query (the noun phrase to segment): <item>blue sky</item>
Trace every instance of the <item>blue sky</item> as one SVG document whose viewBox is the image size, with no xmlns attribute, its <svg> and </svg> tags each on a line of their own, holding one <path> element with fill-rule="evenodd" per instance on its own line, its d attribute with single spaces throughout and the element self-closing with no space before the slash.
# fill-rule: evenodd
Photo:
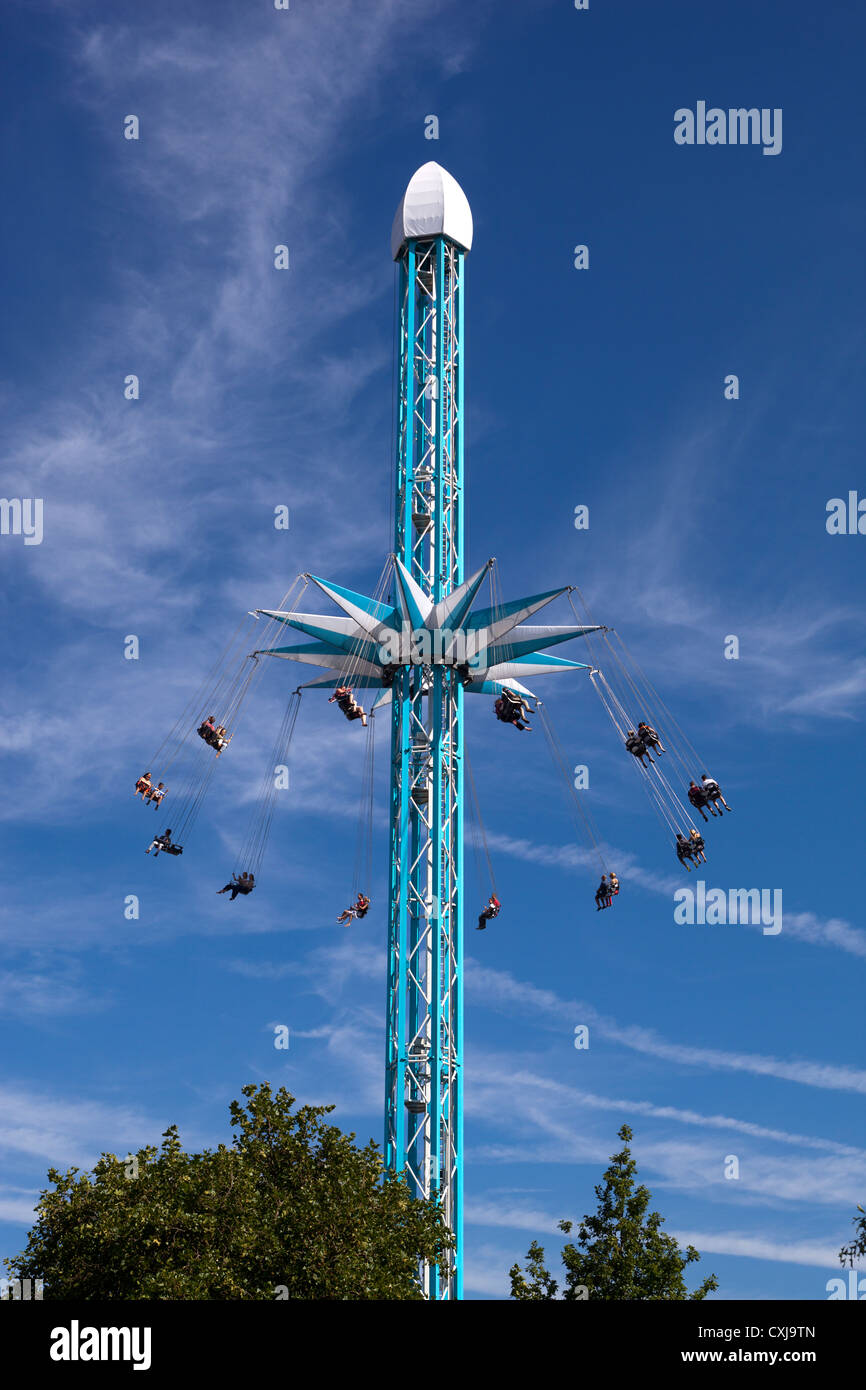
<svg viewBox="0 0 866 1390">
<path fill-rule="evenodd" d="M 433 157 L 458 178 L 474 209 L 475 243 L 467 263 L 468 569 L 497 555 L 506 595 L 578 583 L 597 618 L 620 631 L 723 786 L 735 814 L 707 829 L 708 885 L 782 890 L 784 930 L 675 925 L 673 892 L 686 882 L 587 681 L 550 678 L 542 689 L 570 762 L 590 766 L 589 804 L 624 884 L 614 912 L 594 913 L 595 866 L 574 836 L 543 742 L 497 729 L 483 700 L 469 702 L 472 757 L 504 906 L 496 927 L 467 941 L 467 1294 L 504 1297 L 509 1266 L 536 1236 L 557 1247 L 556 1220 L 586 1213 L 622 1122 L 633 1126 L 638 1167 L 671 1231 L 697 1245 L 724 1298 L 822 1299 L 864 1188 L 863 932 L 860 872 L 864 646 L 862 537 L 826 534 L 826 501 L 866 487 L 863 475 L 862 16 L 845 4 L 635 5 L 387 3 L 132 4 L 8 6 L 3 64 L 2 496 L 44 498 L 43 544 L 1 535 L 3 888 L 0 904 L 0 1254 L 21 1248 L 45 1170 L 152 1143 L 174 1121 L 190 1147 L 226 1139 L 228 1103 L 250 1079 L 284 1083 L 304 1101 L 335 1102 L 341 1126 L 380 1139 L 383 1083 L 385 803 L 380 785 L 373 910 L 348 933 L 332 924 L 350 891 L 363 739 L 322 700 L 307 699 L 260 886 L 251 900 L 213 899 L 231 866 L 293 671 L 274 662 L 262 678 L 183 860 L 144 858 L 153 820 L 129 791 L 244 610 L 274 605 L 300 570 L 371 592 L 389 547 L 393 274 L 387 246 L 393 212 L 413 169 Z M 783 149 L 676 146 L 673 111 L 698 103 L 783 109 Z M 274 1024 L 291 1028 L 290 1052 L 273 1051 Z M 275 244 L 290 246 L 291 270 L 273 270 Z M 123 378 L 140 375 L 141 400 L 124 401 Z M 573 269 L 575 244 L 590 246 L 590 270 Z M 576 1024 L 590 1024 L 589 1051 L 573 1049 Z M 140 637 L 140 660 L 123 660 L 125 635 Z M 292 509 L 288 533 L 272 527 L 279 503 Z M 137 143 L 121 135 L 128 113 L 142 122 Z M 126 895 L 140 896 L 140 920 L 123 919 Z M 573 528 L 576 504 L 590 507 L 590 529 Z M 739 375 L 740 400 L 723 398 L 727 374 Z M 439 116 L 439 141 L 424 140 L 426 115 Z M 727 635 L 739 636 L 740 660 L 723 657 Z"/>
</svg>

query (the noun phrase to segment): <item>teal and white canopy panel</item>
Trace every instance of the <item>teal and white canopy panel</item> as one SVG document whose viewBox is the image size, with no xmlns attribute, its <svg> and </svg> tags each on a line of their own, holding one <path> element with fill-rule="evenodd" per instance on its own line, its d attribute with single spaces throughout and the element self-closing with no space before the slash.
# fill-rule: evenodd
<svg viewBox="0 0 866 1390">
<path fill-rule="evenodd" d="M 306 576 L 343 611 L 341 616 L 256 610 L 313 640 L 302 644 L 273 648 L 261 653 L 326 669 L 325 674 L 304 684 L 308 687 L 334 687 L 348 682 L 355 688 L 378 688 L 388 692 L 380 703 L 388 701 L 395 669 L 403 666 L 458 667 L 466 690 L 472 693 L 499 693 L 504 685 L 530 695 L 523 679 L 569 670 L 589 669 L 588 665 L 548 654 L 544 649 L 600 629 L 599 625 L 577 626 L 537 626 L 524 621 L 568 590 L 560 588 L 474 611 L 472 605 L 489 570 L 491 561 L 437 604 L 419 586 L 399 559 L 394 560 L 395 605 L 381 602 L 313 576 Z"/>
</svg>

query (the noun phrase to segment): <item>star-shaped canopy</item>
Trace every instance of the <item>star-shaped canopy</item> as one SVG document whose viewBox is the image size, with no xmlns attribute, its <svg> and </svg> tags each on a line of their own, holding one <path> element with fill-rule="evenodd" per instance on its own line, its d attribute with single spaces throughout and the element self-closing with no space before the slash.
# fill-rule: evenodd
<svg viewBox="0 0 866 1390">
<path fill-rule="evenodd" d="M 530 696 L 522 678 L 575 669 L 591 669 L 585 664 L 546 654 L 543 649 L 599 629 L 600 625 L 574 626 L 535 626 L 524 621 L 568 590 L 564 587 L 475 611 L 471 607 L 493 562 L 489 562 L 437 604 L 424 592 L 399 559 L 394 558 L 395 604 L 383 603 L 314 576 L 306 576 L 341 609 L 341 616 L 257 610 L 260 615 L 282 622 L 313 640 L 302 645 L 279 647 L 258 653 L 326 668 L 327 673 L 306 683 L 306 687 L 334 687 L 345 684 L 357 688 L 379 688 L 386 692 L 378 703 L 388 701 L 395 669 L 403 665 L 458 667 L 467 691 L 499 694 L 504 686 Z"/>
</svg>

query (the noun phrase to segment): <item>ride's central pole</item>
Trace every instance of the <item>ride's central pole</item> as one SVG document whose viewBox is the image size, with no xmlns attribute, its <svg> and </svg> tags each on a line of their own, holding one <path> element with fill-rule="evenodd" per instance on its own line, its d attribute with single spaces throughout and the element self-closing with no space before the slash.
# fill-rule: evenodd
<svg viewBox="0 0 866 1390">
<path fill-rule="evenodd" d="M 525 677 L 580 668 L 581 664 L 548 654 L 542 649 L 595 630 L 594 626 L 538 627 L 524 621 L 567 590 L 557 588 L 504 603 L 497 595 L 487 610 L 472 607 L 493 560 L 464 581 L 463 375 L 463 290 L 465 255 L 472 246 L 472 215 L 464 193 L 446 171 L 432 161 L 415 172 L 398 209 L 392 233 L 392 255 L 398 265 L 400 358 L 395 479 L 394 594 L 388 604 L 312 575 L 312 582 L 340 608 L 342 615 L 257 610 L 315 641 L 269 649 L 266 654 L 328 669 L 306 686 L 342 690 L 346 716 L 357 718 L 351 688 L 382 690 L 374 710 L 392 703 L 385 1154 L 387 1168 L 405 1176 L 413 1195 L 439 1201 L 457 1246 L 448 1258 L 420 1270 L 423 1292 L 430 1300 L 462 1297 L 463 1037 L 463 802 L 465 762 L 463 707 L 465 693 L 532 698 Z"/>
<path fill-rule="evenodd" d="M 456 667 L 433 662 L 399 665 L 393 683 L 385 1158 L 387 1168 L 404 1172 L 415 1196 L 439 1198 L 457 1244 L 447 1267 L 426 1266 L 421 1274 L 425 1295 L 432 1300 L 462 1297 L 463 985 L 463 686 Z M 431 163 L 415 173 L 398 212 L 391 244 L 399 275 L 399 375 L 394 552 L 411 577 L 436 604 L 463 582 L 463 281 L 465 252 L 471 244 L 471 216 L 463 192 L 444 170 Z"/>
</svg>

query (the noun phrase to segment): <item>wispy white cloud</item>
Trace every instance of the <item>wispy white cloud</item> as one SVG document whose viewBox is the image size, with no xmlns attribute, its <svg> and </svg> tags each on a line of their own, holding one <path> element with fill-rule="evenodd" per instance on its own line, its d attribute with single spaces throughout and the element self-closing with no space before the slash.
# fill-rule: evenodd
<svg viewBox="0 0 866 1390">
<path fill-rule="evenodd" d="M 63 1169 L 72 1165 L 84 1170 L 91 1167 L 101 1152 L 113 1151 L 119 1155 L 136 1150 L 146 1143 L 159 1144 L 162 1133 L 170 1121 L 155 1119 L 133 1106 L 115 1106 L 83 1097 L 64 1098 L 22 1086 L 0 1086 L 0 1153 L 4 1154 L 7 1169 L 12 1160 L 25 1156 Z M 185 1132 L 184 1140 L 194 1144 L 197 1136 Z"/>
<path fill-rule="evenodd" d="M 837 1252 L 844 1241 L 823 1240 L 781 1241 L 768 1236 L 734 1232 L 712 1232 L 672 1229 L 670 1233 L 684 1246 L 690 1244 L 703 1253 L 736 1256 L 782 1263 L 834 1269 L 838 1275 L 841 1271 Z M 815 1297 L 826 1297 L 823 1284 L 816 1290 Z"/>
<path fill-rule="evenodd" d="M 553 1081 L 538 1068 L 515 1067 L 506 1055 L 489 1053 L 471 1059 L 470 1116 L 500 1130 L 507 1119 L 512 1141 L 473 1145 L 472 1161 L 494 1163 L 607 1167 L 611 1133 L 590 1122 L 593 1112 L 619 1111 L 630 1124 L 639 1116 L 646 1119 L 633 1148 L 642 1174 L 649 1175 L 653 1192 L 659 1187 L 725 1205 L 777 1207 L 854 1207 L 866 1174 L 866 1152 L 817 1137 L 781 1132 L 728 1116 L 705 1116 L 677 1108 L 597 1096 Z M 737 1180 L 725 1178 L 725 1162 L 731 1149 L 740 1162 Z M 523 1206 L 505 1199 L 497 1204 L 504 1210 Z M 681 1135 L 676 1129 L 684 1125 L 693 1133 Z"/>
<path fill-rule="evenodd" d="M 3 1189 L 0 1189 L 0 1219 L 11 1223 L 29 1226 L 33 1223 L 34 1208 L 38 1198 L 38 1193 L 33 1194 L 32 1199 L 7 1197 L 3 1195 Z"/>
<path fill-rule="evenodd" d="M 841 1239 L 784 1241 L 768 1236 L 730 1231 L 721 1232 L 686 1230 L 666 1227 L 667 1233 L 675 1238 L 681 1247 L 692 1245 L 704 1256 L 712 1254 L 743 1257 L 792 1264 L 840 1270 L 838 1255 Z M 564 1217 L 535 1208 L 476 1199 L 467 1203 L 466 1220 L 469 1225 L 507 1228 L 525 1231 L 536 1237 L 553 1236 L 560 1238 L 558 1223 Z M 502 1283 L 494 1277 L 484 1281 L 484 1286 L 479 1291 L 499 1291 Z M 555 1258 L 549 1258 L 548 1264 L 555 1276 L 559 1267 Z M 507 1272 L 503 1256 L 503 1275 Z"/>
<path fill-rule="evenodd" d="M 564 1103 L 602 1111 L 619 1112 L 626 1116 L 642 1115 L 659 1121 L 670 1121 L 690 1127 L 722 1130 L 785 1145 L 813 1149 L 866 1163 L 866 1149 L 824 1138 L 786 1131 L 725 1115 L 703 1113 L 679 1107 L 632 1099 L 604 1096 L 562 1083 L 535 1072 L 509 1068 L 509 1075 L 516 1084 L 524 1084 L 541 1095 L 547 1095 Z M 492 1073 L 490 1057 L 486 1057 L 481 1065 L 472 1068 L 473 1084 L 479 1083 L 485 1105 L 489 1086 L 500 1086 L 506 1079 L 502 1071 L 494 1066 Z"/>
<path fill-rule="evenodd" d="M 527 862 L 568 871 L 586 871 L 597 880 L 599 872 L 597 853 L 574 844 L 550 845 L 523 838 L 491 833 L 487 837 L 490 845 L 502 854 Z M 866 933 L 839 918 L 822 918 L 811 912 L 790 912 L 785 910 L 782 921 L 782 933 L 813 944 L 836 948 L 860 957 L 866 957 Z M 633 853 L 604 843 L 602 849 L 606 862 L 616 866 L 620 879 L 670 901 L 673 912 L 675 892 L 685 886 L 682 878 L 646 870 L 637 861 Z M 761 921 L 744 924 L 756 930 L 762 930 Z"/>
<path fill-rule="evenodd" d="M 4 412 L 4 490 L 45 499 L 45 542 L 12 556 L 19 585 L 50 600 L 35 666 L 17 669 L 4 684 L 4 739 L 9 750 L 29 757 L 25 780 L 14 764 L 3 815 L 65 814 L 52 771 L 54 735 L 61 736 L 68 763 L 89 768 L 82 798 L 102 795 L 147 688 L 153 728 L 179 673 L 202 671 L 228 614 L 274 603 L 297 568 L 328 572 L 364 563 L 386 538 L 381 503 L 386 502 L 392 269 L 384 249 L 400 185 L 386 199 L 380 228 L 369 226 L 368 209 L 346 266 L 346 229 L 357 216 L 351 179 L 333 174 L 345 156 L 345 133 L 409 82 L 403 60 L 424 28 L 426 62 L 445 65 L 452 48 L 446 32 L 392 0 L 374 0 L 362 12 L 345 0 L 322 9 L 293 12 L 289 24 L 274 10 L 179 21 L 169 6 L 128 21 L 83 13 L 71 20 L 62 56 L 72 95 L 102 134 L 102 175 L 134 210 L 135 234 L 119 245 L 106 238 L 102 280 L 87 296 L 74 349 L 58 344 L 62 371 L 44 361 L 51 388 L 9 395 Z M 377 300 L 382 308 L 362 348 L 347 335 L 341 350 L 329 335 Z M 120 642 L 127 631 L 141 636 L 148 683 L 131 678 L 145 667 L 121 661 Z M 273 507 L 290 505 L 292 531 L 274 548 Z M 123 140 L 120 117 L 132 104 L 141 118 L 141 140 Z M 123 400 L 123 378 L 130 371 L 141 377 L 141 400 Z M 289 244 L 292 268 L 284 274 L 273 269 L 274 246 Z M 382 490 L 369 487 L 369 460 L 372 452 L 383 461 Z"/>
<path fill-rule="evenodd" d="M 558 1222 L 563 1219 L 563 1215 L 555 1216 L 540 1209 L 497 1201 L 489 1201 L 474 1199 L 466 1203 L 465 1220 L 470 1225 L 510 1228 L 529 1231 L 538 1234 L 558 1233 Z"/>
<path fill-rule="evenodd" d="M 866 1093 L 866 1071 L 854 1067 L 801 1060 L 786 1060 L 753 1053 L 732 1052 L 666 1041 L 653 1030 L 636 1025 L 622 1025 L 602 1015 L 585 1002 L 564 1000 L 551 991 L 517 980 L 507 972 L 494 970 L 470 960 L 467 964 L 467 983 L 480 1003 L 529 1013 L 567 1027 L 579 1022 L 590 1024 L 604 1037 L 637 1052 L 686 1066 L 739 1072 L 785 1080 L 818 1088 Z"/>
<path fill-rule="evenodd" d="M 0 1015 L 49 1019 L 60 1014 L 91 1012 L 108 1006 L 108 999 L 96 997 L 80 984 L 77 971 L 71 966 L 64 971 L 53 968 L 14 970 L 10 969 L 0 971 Z"/>
</svg>

